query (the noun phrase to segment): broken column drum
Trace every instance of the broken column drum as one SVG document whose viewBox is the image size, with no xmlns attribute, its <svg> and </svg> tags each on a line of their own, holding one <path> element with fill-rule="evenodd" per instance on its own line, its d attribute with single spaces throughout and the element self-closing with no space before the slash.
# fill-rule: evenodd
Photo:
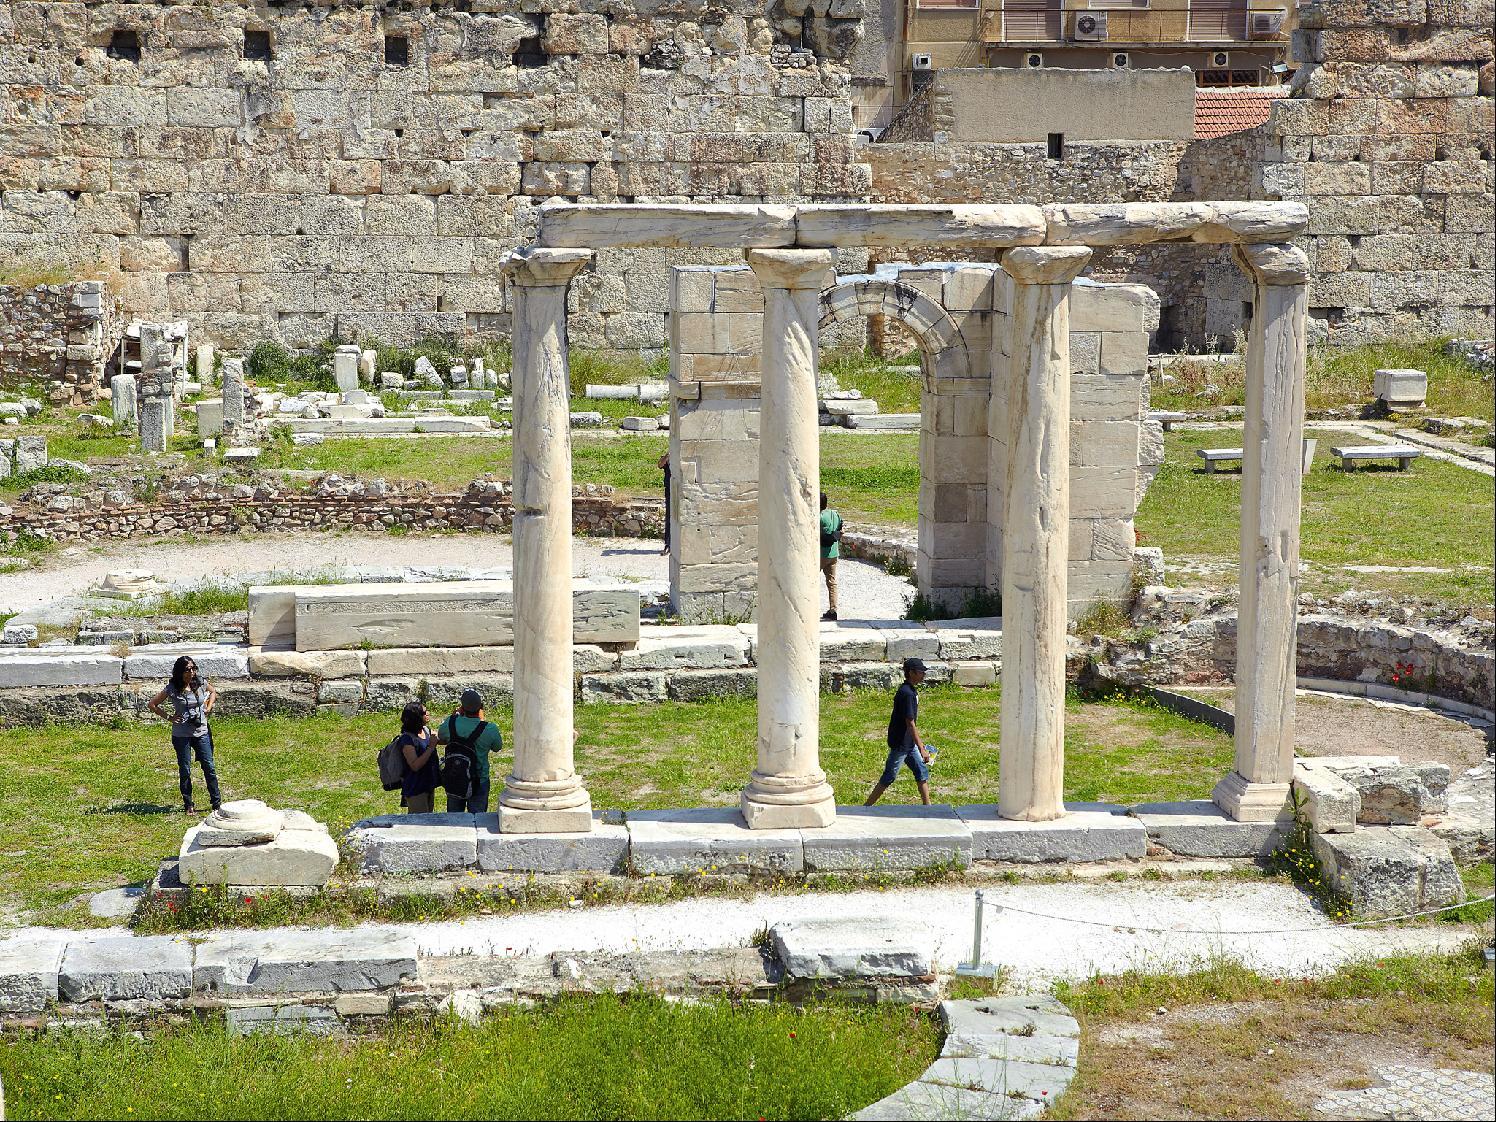
<svg viewBox="0 0 1496 1122">
<path fill-rule="evenodd" d="M 592 801 L 574 767 L 572 541 L 571 459 L 566 314 L 567 287 L 572 277 L 592 259 L 591 251 L 536 249 L 513 254 L 503 266 L 513 293 L 514 403 L 513 492 L 514 766 L 499 799 L 498 816 L 501 833 L 584 832 L 592 830 Z"/>
</svg>

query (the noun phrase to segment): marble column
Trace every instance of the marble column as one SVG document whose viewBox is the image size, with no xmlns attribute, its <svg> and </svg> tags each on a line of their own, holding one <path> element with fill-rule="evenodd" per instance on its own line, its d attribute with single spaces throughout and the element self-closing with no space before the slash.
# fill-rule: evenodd
<svg viewBox="0 0 1496 1122">
<path fill-rule="evenodd" d="M 1008 423 L 1002 577 L 1004 647 L 1001 674 L 999 816 L 1013 820 L 1044 821 L 1063 816 L 1065 654 L 1068 608 L 1070 390 L 1069 299 L 1071 282 L 1087 264 L 1092 252 L 1084 247 L 1010 249 L 1002 259 L 1003 268 L 1015 280 L 1010 323 L 1010 363 L 1006 386 Z"/>
<path fill-rule="evenodd" d="M 1295 738 L 1296 631 L 1301 503 L 1308 262 L 1304 252 L 1290 245 L 1256 244 L 1237 248 L 1237 262 L 1254 282 L 1254 301 L 1246 354 L 1247 377 L 1241 494 L 1239 598 L 1235 698 L 1235 766 L 1213 791 L 1213 801 L 1237 821 L 1268 821 L 1291 816 L 1290 792 Z"/>
<path fill-rule="evenodd" d="M 511 254 L 503 266 L 511 287 L 513 327 L 513 496 L 514 766 L 498 801 L 499 830 L 506 833 L 590 832 L 592 826 L 591 799 L 574 768 L 572 537 L 572 479 L 567 342 L 567 288 L 572 277 L 593 259 L 592 251 L 577 249 L 532 249 Z"/>
<path fill-rule="evenodd" d="M 817 389 L 819 292 L 835 282 L 833 254 L 826 250 L 749 250 L 745 256 L 764 292 L 758 492 L 758 714 L 757 765 L 741 799 L 741 811 L 749 828 L 824 827 L 835 818 L 834 795 L 819 765 L 819 443 Z"/>
</svg>

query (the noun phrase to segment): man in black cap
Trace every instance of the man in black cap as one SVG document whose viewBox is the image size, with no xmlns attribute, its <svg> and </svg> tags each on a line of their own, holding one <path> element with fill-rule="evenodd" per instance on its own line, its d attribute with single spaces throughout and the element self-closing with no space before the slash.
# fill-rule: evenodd
<svg viewBox="0 0 1496 1122">
<path fill-rule="evenodd" d="M 896 779 L 902 766 L 906 764 L 914 774 L 922 804 L 930 805 L 929 774 L 930 751 L 926 747 L 917 726 L 918 702 L 917 687 L 926 677 L 926 666 L 920 658 L 907 658 L 903 665 L 905 679 L 896 692 L 887 734 L 889 751 L 882 775 L 865 802 L 868 807 L 875 804 L 886 790 Z"/>
<path fill-rule="evenodd" d="M 461 693 L 459 709 L 443 721 L 437 732 L 439 742 L 447 746 L 447 759 L 443 765 L 443 780 L 447 787 L 446 812 L 487 813 L 490 793 L 490 753 L 502 751 L 503 743 L 500 729 L 484 720 L 482 699 L 477 690 L 470 688 Z M 468 772 L 466 782 L 461 778 L 464 771 Z"/>
</svg>

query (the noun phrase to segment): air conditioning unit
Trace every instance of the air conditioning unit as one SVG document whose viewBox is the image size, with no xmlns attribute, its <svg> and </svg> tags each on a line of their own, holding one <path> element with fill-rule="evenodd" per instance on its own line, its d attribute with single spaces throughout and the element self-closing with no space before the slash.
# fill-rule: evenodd
<svg viewBox="0 0 1496 1122">
<path fill-rule="evenodd" d="M 1248 37 L 1252 39 L 1264 39 L 1276 37 L 1282 32 L 1288 13 L 1283 9 L 1255 11 L 1249 12 Z"/>
<path fill-rule="evenodd" d="M 933 69 L 933 59 L 931 54 L 927 53 L 916 53 L 912 55 L 912 69 L 920 71 L 928 71 Z"/>
<path fill-rule="evenodd" d="M 1128 53 L 1124 51 L 1114 52 L 1111 58 L 1111 67 L 1117 69 L 1126 69 L 1130 68 L 1130 57 Z"/>
<path fill-rule="evenodd" d="M 1229 68 L 1230 64 L 1230 52 L 1224 51 L 1214 51 L 1207 54 L 1206 67 L 1213 69 L 1222 69 Z"/>
<path fill-rule="evenodd" d="M 1042 52 L 1033 51 L 1025 53 L 1024 58 L 1024 67 L 1032 69 L 1044 68 L 1044 57 Z"/>
<path fill-rule="evenodd" d="M 1103 11 L 1083 11 L 1075 13 L 1072 30 L 1072 38 L 1077 41 L 1105 41 L 1107 37 L 1107 13 Z"/>
</svg>

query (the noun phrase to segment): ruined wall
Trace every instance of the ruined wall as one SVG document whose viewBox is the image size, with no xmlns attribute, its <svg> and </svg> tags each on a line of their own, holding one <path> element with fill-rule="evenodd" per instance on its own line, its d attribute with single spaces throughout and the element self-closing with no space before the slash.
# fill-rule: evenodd
<svg viewBox="0 0 1496 1122">
<path fill-rule="evenodd" d="M 534 208 L 547 197 L 623 202 L 641 198 L 832 200 L 866 196 L 868 170 L 852 158 L 849 57 L 860 40 L 861 2 L 800 8 L 751 0 L 609 0 L 461 0 L 390 5 L 368 0 L 249 4 L 28 2 L 0 0 L 0 255 L 41 265 L 103 266 L 124 272 L 124 306 L 145 320 L 191 320 L 197 335 L 237 349 L 269 335 L 297 345 L 333 336 L 407 341 L 428 332 L 492 334 L 508 330 L 508 303 L 496 269 L 501 256 L 534 234 Z M 701 255 L 647 249 L 607 255 L 574 285 L 572 340 L 582 346 L 660 347 L 665 339 L 666 268 Z"/>
<path fill-rule="evenodd" d="M 0 385 L 41 384 L 52 402 L 64 405 L 86 405 L 96 400 L 103 391 L 106 365 L 119 346 L 124 327 L 118 299 L 99 280 L 29 286 L 0 285 Z"/>
<path fill-rule="evenodd" d="M 1265 197 L 1302 200 L 1309 206 L 1310 312 L 1322 336 L 1346 344 L 1412 334 L 1491 337 L 1496 223 L 1492 157 L 1492 1 L 1488 0 L 1324 0 L 1300 5 L 1300 30 L 1294 33 L 1295 98 L 1273 106 L 1262 178 Z"/>
</svg>

